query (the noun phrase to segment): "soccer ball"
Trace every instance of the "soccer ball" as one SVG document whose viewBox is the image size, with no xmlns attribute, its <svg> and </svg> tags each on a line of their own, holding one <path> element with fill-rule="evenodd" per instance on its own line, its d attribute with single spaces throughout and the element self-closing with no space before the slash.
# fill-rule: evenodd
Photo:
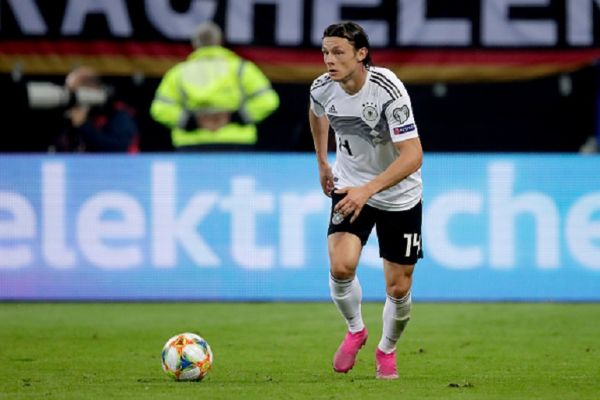
<svg viewBox="0 0 600 400">
<path fill-rule="evenodd" d="M 162 352 L 162 366 L 164 371 L 178 381 L 200 381 L 206 376 L 213 362 L 213 355 L 210 346 L 203 338 L 196 334 L 188 332 L 176 335 L 169 339 L 164 346 Z"/>
</svg>

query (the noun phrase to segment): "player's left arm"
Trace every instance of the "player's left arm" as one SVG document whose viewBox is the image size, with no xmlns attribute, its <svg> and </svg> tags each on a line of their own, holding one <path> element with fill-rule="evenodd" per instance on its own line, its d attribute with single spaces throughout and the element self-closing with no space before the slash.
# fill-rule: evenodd
<svg viewBox="0 0 600 400">
<path fill-rule="evenodd" d="M 335 211 L 341 212 L 344 216 L 352 214 L 351 223 L 355 220 L 370 197 L 398 183 L 416 171 L 421 167 L 423 159 L 423 153 L 421 143 L 418 136 L 409 139 L 393 143 L 399 153 L 398 157 L 382 173 L 366 184 L 361 186 L 339 189 L 335 193 L 346 193 L 346 195 L 336 206 Z"/>
</svg>

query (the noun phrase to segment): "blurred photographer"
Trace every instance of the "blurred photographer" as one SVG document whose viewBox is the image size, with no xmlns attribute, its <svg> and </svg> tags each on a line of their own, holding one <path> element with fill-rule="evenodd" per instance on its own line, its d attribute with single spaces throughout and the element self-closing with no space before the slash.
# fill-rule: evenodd
<svg viewBox="0 0 600 400">
<path fill-rule="evenodd" d="M 67 123 L 65 127 L 49 150 L 59 152 L 125 152 L 134 153 L 138 151 L 138 128 L 133 112 L 128 106 L 112 97 L 107 88 L 104 87 L 98 74 L 90 67 L 83 66 L 75 69 L 67 75 L 65 82 L 65 88 L 69 98 L 65 116 Z M 43 98 L 39 94 L 32 100 L 30 95 L 30 101 Z"/>
</svg>

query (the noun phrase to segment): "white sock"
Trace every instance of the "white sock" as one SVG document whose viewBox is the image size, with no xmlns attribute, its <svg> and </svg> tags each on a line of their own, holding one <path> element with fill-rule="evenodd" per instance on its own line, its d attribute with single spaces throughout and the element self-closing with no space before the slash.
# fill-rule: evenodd
<svg viewBox="0 0 600 400">
<path fill-rule="evenodd" d="M 335 278 L 330 274 L 329 282 L 331 298 L 346 321 L 349 331 L 355 333 L 363 330 L 365 326 L 363 321 L 361 312 L 362 290 L 357 277 L 346 280 L 340 280 Z"/>
<path fill-rule="evenodd" d="M 394 351 L 397 343 L 405 328 L 410 318 L 411 304 L 411 294 L 409 291 L 405 296 L 399 299 L 387 296 L 382 315 L 383 325 L 382 337 L 378 345 L 378 348 L 385 353 L 390 353 Z"/>
</svg>

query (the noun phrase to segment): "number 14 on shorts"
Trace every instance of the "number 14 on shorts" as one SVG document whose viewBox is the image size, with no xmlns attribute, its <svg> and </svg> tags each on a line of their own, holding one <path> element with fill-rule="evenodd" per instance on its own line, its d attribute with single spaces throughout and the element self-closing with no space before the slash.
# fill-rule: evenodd
<svg viewBox="0 0 600 400">
<path fill-rule="evenodd" d="M 406 240 L 406 250 L 405 255 L 406 257 L 410 257 L 412 248 L 416 248 L 417 254 L 419 254 L 421 247 L 421 238 L 419 234 L 417 233 L 408 233 L 403 235 L 405 240 Z"/>
</svg>

